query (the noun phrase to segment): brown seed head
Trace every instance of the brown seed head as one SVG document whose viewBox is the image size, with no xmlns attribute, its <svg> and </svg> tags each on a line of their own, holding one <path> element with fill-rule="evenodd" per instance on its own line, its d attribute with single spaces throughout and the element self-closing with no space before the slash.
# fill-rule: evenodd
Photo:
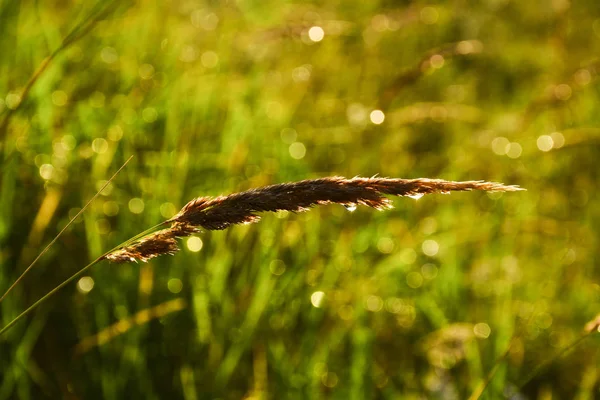
<svg viewBox="0 0 600 400">
<path fill-rule="evenodd" d="M 154 232 L 103 257 L 113 262 L 120 263 L 140 260 L 145 261 L 163 254 L 173 254 L 179 250 L 176 238 L 186 237 L 198 232 L 200 227 L 209 230 L 223 230 L 235 224 L 245 224 L 257 222 L 261 217 L 256 213 L 281 211 L 302 212 L 314 206 L 335 203 L 349 207 L 359 205 L 363 205 L 379 210 L 392 208 L 391 201 L 384 195 L 407 196 L 417 198 L 429 193 L 447 193 L 454 191 L 482 190 L 487 191 L 517 191 L 522 189 L 516 186 L 509 186 L 493 182 L 475 181 L 457 182 L 433 179 L 352 178 L 329 177 L 325 178 L 273 185 L 224 196 L 196 198 L 188 203 L 173 217 L 166 222 L 172 224 L 170 228 Z"/>
</svg>

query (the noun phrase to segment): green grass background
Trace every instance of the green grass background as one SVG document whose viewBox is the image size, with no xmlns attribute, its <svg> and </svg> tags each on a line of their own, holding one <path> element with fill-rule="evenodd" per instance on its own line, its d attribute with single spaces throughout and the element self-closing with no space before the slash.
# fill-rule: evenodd
<svg viewBox="0 0 600 400">
<path fill-rule="evenodd" d="M 267 184 L 333 175 L 492 180 L 524 186 L 529 191 L 505 194 L 464 193 L 395 199 L 393 211 L 377 212 L 361 207 L 351 214 L 340 206 L 322 207 L 303 214 L 265 215 L 259 224 L 200 234 L 202 250 L 191 251 L 183 239 L 183 252 L 144 264 L 96 265 L 79 284 L 71 284 L 0 338 L 0 399 L 66 398 L 71 399 L 467 399 L 496 367 L 482 399 L 600 399 L 599 335 L 592 335 L 524 381 L 530 373 L 582 335 L 584 324 L 600 312 L 598 163 L 600 130 L 599 80 L 600 4 L 596 1 L 325 1 L 176 1 L 100 2 L 1 0 L 0 5 L 0 118 L 10 118 L 0 137 L 0 289 L 2 293 L 130 154 L 136 157 L 0 305 L 3 326 L 50 289 L 108 249 L 168 217 L 195 196 L 224 194 Z M 177 298 L 188 307 L 115 331 L 106 342 L 77 353 L 82 341 L 138 313 Z M 38 66 L 82 20 L 105 8 L 109 11 L 53 60 L 18 106 L 19 97 Z M 316 25 L 326 33 L 320 42 L 312 42 L 307 32 Z M 368 119 L 374 109 L 381 109 L 387 118 L 379 126 Z"/>
</svg>

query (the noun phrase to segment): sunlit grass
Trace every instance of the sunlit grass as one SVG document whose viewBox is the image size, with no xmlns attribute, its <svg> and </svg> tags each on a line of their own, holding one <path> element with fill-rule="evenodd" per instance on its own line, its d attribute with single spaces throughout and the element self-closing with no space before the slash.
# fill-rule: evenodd
<svg viewBox="0 0 600 400">
<path fill-rule="evenodd" d="M 38 262 L 28 275 L 0 304 L 2 327 L 60 282 L 113 246 L 172 215 L 192 197 L 225 194 L 274 183 L 335 175 L 353 176 L 432 177 L 456 180 L 483 179 L 523 185 L 529 192 L 513 196 L 476 193 L 394 200 L 395 210 L 379 214 L 330 206 L 305 214 L 265 215 L 261 224 L 205 233 L 183 244 L 180 254 L 137 265 L 99 265 L 0 338 L 0 398 L 67 398 L 69 390 L 81 398 L 371 398 L 467 398 L 489 381 L 480 398 L 494 399 L 516 392 L 532 398 L 592 398 L 598 394 L 598 334 L 577 342 L 600 308 L 599 274 L 595 265 L 599 217 L 596 190 L 598 147 L 597 61 L 600 27 L 595 2 L 555 2 L 543 9 L 529 2 L 431 3 L 392 7 L 370 2 L 336 4 L 264 3 L 121 3 L 51 62 L 19 105 L 32 75 L 75 26 L 104 5 L 4 2 L 0 30 L 0 118 L 11 117 L 0 139 L 0 292 L 4 292 L 130 154 L 134 160 Z M 188 307 L 167 313 L 159 306 L 183 301 Z M 128 328 L 117 334 L 105 334 L 119 326 Z"/>
</svg>

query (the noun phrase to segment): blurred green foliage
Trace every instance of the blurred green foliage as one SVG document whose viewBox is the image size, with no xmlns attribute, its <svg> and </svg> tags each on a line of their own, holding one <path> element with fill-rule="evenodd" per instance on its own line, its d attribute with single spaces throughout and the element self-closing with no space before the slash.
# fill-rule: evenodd
<svg viewBox="0 0 600 400">
<path fill-rule="evenodd" d="M 466 399 L 496 369 L 481 399 L 599 398 L 599 334 L 592 335 L 549 364 L 543 363 L 581 336 L 584 324 L 600 312 L 598 165 L 600 128 L 599 82 L 600 3 L 596 1 L 371 1 L 336 2 L 230 1 L 100 2 L 1 0 L 0 11 L 0 116 L 6 123 L 0 132 L 2 159 L 0 175 L 0 289 L 2 293 L 117 168 L 133 153 L 135 159 L 0 305 L 2 327 L 42 295 L 103 252 L 174 213 L 189 200 L 200 195 L 218 195 L 266 184 L 332 175 L 494 180 L 526 187 L 528 192 L 500 195 L 469 193 L 394 200 L 396 209 L 379 213 L 362 207 L 350 214 L 341 206 L 324 207 L 299 215 L 265 215 L 261 223 L 203 235 L 183 242 L 184 252 L 140 265 L 97 265 L 87 277 L 69 286 L 0 338 L 0 399 L 80 398 L 213 399 L 349 398 Z M 97 13 L 69 46 L 59 52 L 25 95 L 26 83 L 75 26 Z M 544 364 L 529 382 L 527 375 Z"/>
</svg>

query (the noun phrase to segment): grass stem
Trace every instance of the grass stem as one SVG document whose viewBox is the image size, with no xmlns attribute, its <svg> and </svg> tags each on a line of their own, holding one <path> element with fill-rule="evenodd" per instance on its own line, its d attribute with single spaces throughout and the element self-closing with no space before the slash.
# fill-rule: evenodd
<svg viewBox="0 0 600 400">
<path fill-rule="evenodd" d="M 105 259 L 105 256 L 122 247 L 126 246 L 132 242 L 146 235 L 162 225 L 163 225 L 167 222 L 162 222 L 129 239 L 103 254 L 68 278 L 45 295 L 20 314 L 0 330 L 0 336 L 21 319 L 27 315 L 40 305 L 50 298 L 54 294 L 81 275 L 86 271 L 96 264 Z"/>
</svg>

